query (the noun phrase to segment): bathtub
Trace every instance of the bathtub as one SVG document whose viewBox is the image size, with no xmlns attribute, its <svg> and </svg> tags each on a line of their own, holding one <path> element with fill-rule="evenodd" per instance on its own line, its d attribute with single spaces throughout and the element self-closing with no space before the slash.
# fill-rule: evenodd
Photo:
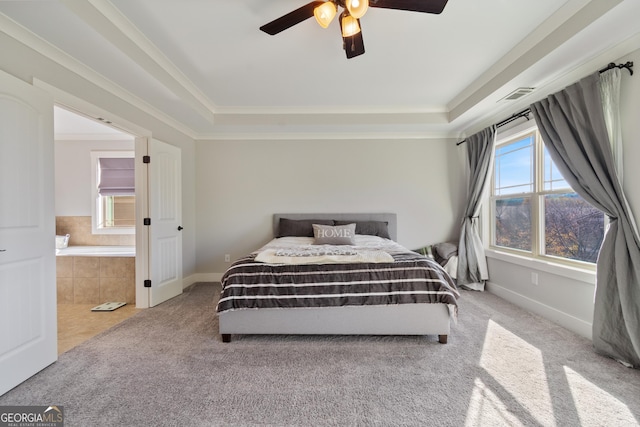
<svg viewBox="0 0 640 427">
<path fill-rule="evenodd" d="M 92 304 L 96 305 L 108 302 L 125 302 L 129 304 L 135 304 L 135 246 L 69 246 L 71 247 L 56 249 L 56 268 L 57 300 L 58 304 Z"/>
<path fill-rule="evenodd" d="M 135 257 L 135 246 L 71 246 L 64 248 L 56 249 L 56 256 L 92 257 Z"/>
</svg>

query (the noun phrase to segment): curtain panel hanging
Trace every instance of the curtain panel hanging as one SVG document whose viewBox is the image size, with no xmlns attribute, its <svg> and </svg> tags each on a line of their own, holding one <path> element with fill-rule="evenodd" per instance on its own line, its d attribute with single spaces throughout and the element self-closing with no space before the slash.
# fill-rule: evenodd
<svg viewBox="0 0 640 427">
<path fill-rule="evenodd" d="M 488 275 L 488 270 L 483 243 L 479 234 L 478 217 L 483 197 L 488 188 L 495 155 L 496 126 L 494 125 L 483 130 L 466 139 L 467 158 L 469 171 L 468 192 L 459 242 L 458 251 L 457 284 L 462 287 L 467 289 L 483 291 Z"/>
<path fill-rule="evenodd" d="M 621 71 L 618 67 L 601 73 L 600 77 L 601 87 L 601 94 L 603 102 L 603 110 L 609 138 L 618 178 L 621 184 L 623 183 L 622 128 L 621 130 L 619 107 L 621 76 Z"/>
<path fill-rule="evenodd" d="M 102 196 L 131 196 L 135 195 L 135 158 L 99 158 L 98 193 Z"/>
<path fill-rule="evenodd" d="M 640 367 L 640 239 L 635 231 L 635 224 L 626 203 L 621 183 L 617 175 L 614 157 L 605 120 L 600 75 L 596 73 L 557 93 L 530 106 L 550 155 L 565 179 L 577 193 L 594 206 L 609 216 L 610 223 L 599 253 L 597 265 L 593 328 L 593 344 L 596 351 L 631 366 Z"/>
</svg>

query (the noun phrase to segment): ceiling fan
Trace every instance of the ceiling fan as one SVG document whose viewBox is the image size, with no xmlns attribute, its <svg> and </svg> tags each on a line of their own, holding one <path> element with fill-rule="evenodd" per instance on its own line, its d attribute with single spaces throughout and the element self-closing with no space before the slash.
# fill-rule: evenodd
<svg viewBox="0 0 640 427">
<path fill-rule="evenodd" d="M 448 0 L 327 0 L 325 1 L 313 1 L 260 27 L 263 32 L 272 35 L 277 34 L 313 16 L 321 27 L 326 28 L 336 15 L 339 7 L 344 9 L 339 18 L 343 41 L 343 47 L 348 59 L 365 53 L 360 23 L 360 19 L 366 12 L 369 7 L 403 10 L 415 12 L 438 14 L 442 12 Z"/>
</svg>

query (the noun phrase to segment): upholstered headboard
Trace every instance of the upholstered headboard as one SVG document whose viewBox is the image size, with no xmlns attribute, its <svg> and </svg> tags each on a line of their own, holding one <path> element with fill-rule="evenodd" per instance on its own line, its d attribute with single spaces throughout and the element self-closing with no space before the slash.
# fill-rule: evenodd
<svg viewBox="0 0 640 427">
<path fill-rule="evenodd" d="M 397 241 L 397 219 L 395 213 L 292 213 L 288 214 L 273 214 L 273 228 L 274 236 L 279 236 L 279 228 L 280 218 L 299 220 L 310 219 L 327 220 L 350 221 L 380 221 L 387 222 L 389 234 L 392 240 Z"/>
</svg>

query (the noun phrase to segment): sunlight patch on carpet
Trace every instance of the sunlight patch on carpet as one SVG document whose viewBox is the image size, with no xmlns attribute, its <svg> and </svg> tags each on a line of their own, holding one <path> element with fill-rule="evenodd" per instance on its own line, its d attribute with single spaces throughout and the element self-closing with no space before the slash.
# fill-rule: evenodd
<svg viewBox="0 0 640 427">
<path fill-rule="evenodd" d="M 554 420 L 548 416 L 554 412 L 551 398 L 542 354 L 540 350 L 511 332 L 492 320 L 489 320 L 485 337 L 480 364 L 503 391 L 502 395 L 506 392 L 535 420 L 541 424 L 551 427 L 556 425 Z"/>
<path fill-rule="evenodd" d="M 496 394 L 494 394 L 488 386 L 483 383 L 481 379 L 476 378 L 474 382 L 474 387 L 469 405 L 465 422 L 465 426 L 470 427 L 496 425 L 496 424 L 512 426 L 525 426 L 517 418 L 505 405 Z"/>
<path fill-rule="evenodd" d="M 609 420 L 610 424 L 619 426 L 626 425 L 638 425 L 638 420 L 634 419 L 634 415 L 625 404 L 612 395 L 603 390 L 587 379 L 575 371 L 565 366 L 564 368 L 567 379 L 575 406 L 582 425 L 597 425 L 603 420 Z"/>
</svg>

